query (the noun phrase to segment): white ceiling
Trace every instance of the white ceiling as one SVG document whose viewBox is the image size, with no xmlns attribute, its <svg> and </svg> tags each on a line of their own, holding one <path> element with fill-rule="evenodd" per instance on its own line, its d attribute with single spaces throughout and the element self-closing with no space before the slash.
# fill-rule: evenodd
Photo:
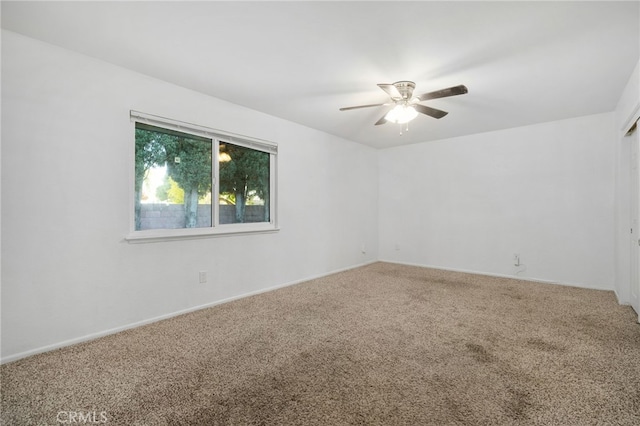
<svg viewBox="0 0 640 426">
<path fill-rule="evenodd" d="M 434 140 L 604 112 L 612 111 L 640 55 L 640 1 L 542 2 L 269 2 L 14 2 L 2 1 L 2 27 L 250 108 L 377 148 Z M 422 103 L 450 112 L 440 120 L 421 115 L 410 123 L 410 131 L 399 137 L 399 125 L 373 126 L 386 110 L 382 107 L 339 112 L 340 107 L 384 102 L 389 98 L 375 84 L 409 79 L 416 83 L 415 95 L 465 83 L 469 94 Z"/>
</svg>

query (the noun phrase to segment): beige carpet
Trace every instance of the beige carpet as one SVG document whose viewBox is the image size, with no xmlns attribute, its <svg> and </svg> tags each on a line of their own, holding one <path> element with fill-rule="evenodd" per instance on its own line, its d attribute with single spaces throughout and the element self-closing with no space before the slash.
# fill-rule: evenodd
<svg viewBox="0 0 640 426">
<path fill-rule="evenodd" d="M 630 307 L 617 305 L 613 293 L 382 263 L 368 266 L 192 313 L 89 342 L 21 360 L 1 366 L 3 425 L 56 425 L 71 418 L 111 425 L 363 425 L 640 425 L 640 328 Z"/>
</svg>

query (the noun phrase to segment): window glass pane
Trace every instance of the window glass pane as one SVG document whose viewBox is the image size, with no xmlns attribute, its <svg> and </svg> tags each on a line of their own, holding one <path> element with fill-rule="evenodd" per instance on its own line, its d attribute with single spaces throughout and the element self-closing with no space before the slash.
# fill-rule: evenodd
<svg viewBox="0 0 640 426">
<path fill-rule="evenodd" d="M 270 157 L 269 153 L 248 148 L 221 141 L 219 147 L 219 224 L 235 223 L 270 222 Z"/>
<path fill-rule="evenodd" d="M 135 230 L 211 227 L 212 151 L 212 140 L 188 134 L 143 124 L 136 122 L 135 149 Z"/>
</svg>

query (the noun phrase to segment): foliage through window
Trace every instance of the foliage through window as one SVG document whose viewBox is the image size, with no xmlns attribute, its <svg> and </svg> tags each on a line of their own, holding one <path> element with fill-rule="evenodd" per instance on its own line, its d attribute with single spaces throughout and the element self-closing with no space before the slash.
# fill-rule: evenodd
<svg viewBox="0 0 640 426">
<path fill-rule="evenodd" d="M 220 215 L 220 223 L 270 222 L 269 202 L 270 184 L 269 173 L 270 157 L 268 153 L 259 151 L 229 143 L 220 143 L 219 148 L 219 199 L 220 207 L 230 205 L 234 206 L 232 215 Z"/>
<path fill-rule="evenodd" d="M 270 143 L 221 134 L 196 126 L 191 129 L 182 124 L 178 125 L 171 121 L 150 120 L 147 115 L 138 121 L 132 111 L 135 127 L 134 231 L 140 231 L 200 228 L 211 233 L 230 231 L 236 232 L 274 229 L 274 173 L 276 146 Z"/>
</svg>

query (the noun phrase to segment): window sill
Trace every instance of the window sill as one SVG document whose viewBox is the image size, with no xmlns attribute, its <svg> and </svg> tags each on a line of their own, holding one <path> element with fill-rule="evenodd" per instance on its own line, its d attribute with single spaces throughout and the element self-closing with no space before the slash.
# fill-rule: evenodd
<svg viewBox="0 0 640 426">
<path fill-rule="evenodd" d="M 168 241 L 210 238 L 230 236 L 263 234 L 279 232 L 279 228 L 271 224 L 244 224 L 240 225 L 221 225 L 216 228 L 171 229 L 136 231 L 129 233 L 124 239 L 129 243 L 150 243 Z"/>
</svg>

